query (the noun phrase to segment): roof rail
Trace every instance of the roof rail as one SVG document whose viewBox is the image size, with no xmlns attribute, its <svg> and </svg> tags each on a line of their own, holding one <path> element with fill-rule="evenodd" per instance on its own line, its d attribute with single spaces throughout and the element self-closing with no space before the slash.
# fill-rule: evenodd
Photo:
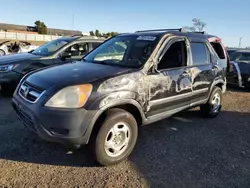
<svg viewBox="0 0 250 188">
<path fill-rule="evenodd" d="M 207 32 L 205 31 L 193 31 L 193 33 L 194 33 L 207 34 Z"/>
<path fill-rule="evenodd" d="M 177 29 L 161 29 L 149 30 L 145 30 L 137 31 L 134 33 L 147 32 L 151 32 L 164 31 L 175 31 L 184 32 L 184 28 L 181 28 Z"/>
<path fill-rule="evenodd" d="M 76 37 L 77 36 L 81 37 L 85 35 L 82 34 L 73 34 L 75 35 L 71 35 L 71 37 Z"/>
</svg>

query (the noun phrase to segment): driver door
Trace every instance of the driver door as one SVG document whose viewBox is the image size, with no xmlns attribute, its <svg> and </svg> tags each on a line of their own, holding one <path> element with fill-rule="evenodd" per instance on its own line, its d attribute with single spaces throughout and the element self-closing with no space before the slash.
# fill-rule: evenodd
<svg viewBox="0 0 250 188">
<path fill-rule="evenodd" d="M 184 37 L 174 37 L 168 41 L 161 54 L 158 60 L 156 70 L 148 75 L 149 85 L 150 83 L 149 92 L 149 110 L 145 116 L 150 117 L 161 114 L 162 115 L 170 114 L 174 111 L 179 111 L 177 110 L 183 109 L 190 105 L 190 101 L 192 96 L 192 87 L 191 72 L 189 67 L 190 51 L 186 46 L 190 46 L 188 39 Z"/>
</svg>

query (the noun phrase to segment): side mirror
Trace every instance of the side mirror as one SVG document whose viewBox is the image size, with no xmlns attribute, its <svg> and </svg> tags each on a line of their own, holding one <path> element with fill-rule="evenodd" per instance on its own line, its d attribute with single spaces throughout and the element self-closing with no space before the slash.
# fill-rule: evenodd
<svg viewBox="0 0 250 188">
<path fill-rule="evenodd" d="M 61 60 L 64 60 L 68 58 L 71 58 L 71 53 L 69 52 L 63 52 L 60 57 L 63 59 Z"/>
</svg>

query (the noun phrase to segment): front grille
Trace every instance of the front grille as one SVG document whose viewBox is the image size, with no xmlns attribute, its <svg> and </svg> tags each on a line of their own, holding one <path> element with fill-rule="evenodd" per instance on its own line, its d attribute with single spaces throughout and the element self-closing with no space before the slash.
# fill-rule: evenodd
<svg viewBox="0 0 250 188">
<path fill-rule="evenodd" d="M 44 91 L 44 90 L 41 89 L 37 87 L 35 87 L 32 85 L 26 82 L 22 83 L 22 84 L 19 89 L 19 95 L 26 100 L 30 102 L 34 103 L 40 98 Z"/>
<path fill-rule="evenodd" d="M 36 132 L 35 125 L 31 117 L 26 113 L 15 105 L 13 106 L 15 111 L 16 111 L 17 115 L 24 125 L 31 129 L 31 130 Z"/>
</svg>

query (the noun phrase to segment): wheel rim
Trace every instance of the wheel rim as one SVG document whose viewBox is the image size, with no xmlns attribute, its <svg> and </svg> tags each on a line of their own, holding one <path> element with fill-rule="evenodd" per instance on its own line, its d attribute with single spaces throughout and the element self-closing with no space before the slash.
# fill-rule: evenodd
<svg viewBox="0 0 250 188">
<path fill-rule="evenodd" d="M 218 112 L 220 108 L 221 102 L 221 98 L 219 94 L 220 93 L 216 93 L 213 97 L 212 102 L 212 108 L 214 112 Z"/>
<path fill-rule="evenodd" d="M 116 123 L 109 131 L 106 137 L 105 142 L 105 151 L 108 156 L 112 157 L 116 157 L 120 155 L 127 149 L 129 142 L 131 138 L 131 130 L 128 124 L 124 122 L 118 122 L 120 123 Z"/>
</svg>

